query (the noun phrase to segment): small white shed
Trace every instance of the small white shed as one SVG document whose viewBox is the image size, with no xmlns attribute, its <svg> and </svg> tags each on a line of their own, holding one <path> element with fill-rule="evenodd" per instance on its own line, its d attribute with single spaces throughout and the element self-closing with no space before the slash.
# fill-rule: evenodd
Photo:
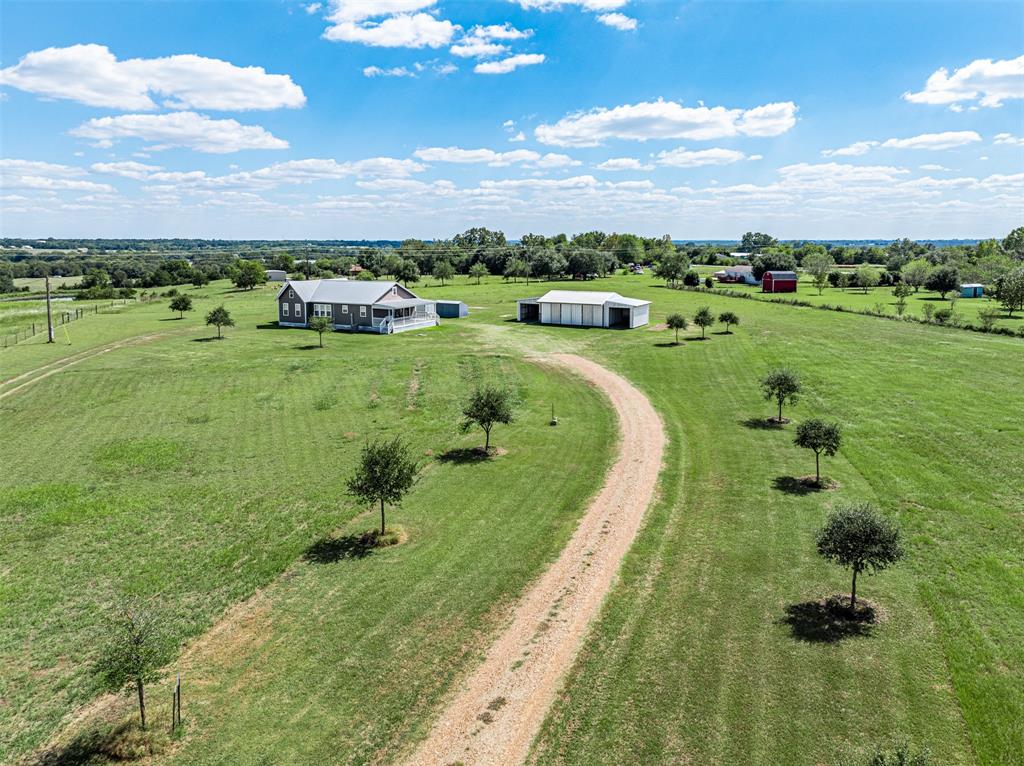
<svg viewBox="0 0 1024 766">
<path fill-rule="evenodd" d="M 613 328 L 634 328 L 648 324 L 650 302 L 625 297 L 613 292 L 553 290 L 538 298 L 523 299 L 518 301 L 518 320 L 560 325 Z"/>
</svg>

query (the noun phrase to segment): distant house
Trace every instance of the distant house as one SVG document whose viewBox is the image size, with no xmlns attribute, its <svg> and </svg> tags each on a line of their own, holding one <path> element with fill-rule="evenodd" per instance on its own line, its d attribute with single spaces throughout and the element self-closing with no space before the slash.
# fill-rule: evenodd
<svg viewBox="0 0 1024 766">
<path fill-rule="evenodd" d="M 535 321 L 546 324 L 614 328 L 634 328 L 648 324 L 650 302 L 624 297 L 616 293 L 566 290 L 551 290 L 542 297 L 518 300 L 518 321 Z"/>
<path fill-rule="evenodd" d="M 317 279 L 313 280 L 288 280 L 277 294 L 279 325 L 290 327 L 307 327 L 311 317 L 323 316 L 330 318 L 335 329 L 372 332 L 388 334 L 439 325 L 434 301 L 420 298 L 403 286 L 394 281 L 352 281 L 345 279 Z"/>
<path fill-rule="evenodd" d="M 983 297 L 984 293 L 984 287 L 982 284 L 974 283 L 970 283 L 961 285 L 961 297 L 966 298 L 976 298 Z"/>
<path fill-rule="evenodd" d="M 738 265 L 726 267 L 722 270 L 714 273 L 720 283 L 742 283 L 754 285 L 758 284 L 753 274 L 753 267 L 749 265 Z"/>
<path fill-rule="evenodd" d="M 268 281 L 275 282 L 283 282 L 287 280 L 287 272 L 283 270 L 271 269 L 267 269 L 266 272 Z"/>
<path fill-rule="evenodd" d="M 791 271 L 767 271 L 762 278 L 762 291 L 768 293 L 774 293 L 797 292 L 798 277 L 796 273 Z"/>
</svg>

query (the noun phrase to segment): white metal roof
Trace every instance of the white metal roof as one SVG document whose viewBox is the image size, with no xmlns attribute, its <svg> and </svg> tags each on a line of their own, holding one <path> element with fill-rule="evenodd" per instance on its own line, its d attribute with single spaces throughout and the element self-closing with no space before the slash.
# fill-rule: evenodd
<svg viewBox="0 0 1024 766">
<path fill-rule="evenodd" d="M 605 305 L 606 303 L 617 304 L 633 307 L 647 305 L 651 302 L 624 297 L 614 292 L 562 290 L 552 290 L 537 299 L 537 303 L 553 303 L 587 305 Z"/>
<path fill-rule="evenodd" d="M 278 299 L 285 290 L 292 288 L 304 302 L 317 301 L 331 303 L 374 304 L 386 295 L 397 283 L 393 281 L 355 281 L 343 279 L 318 279 L 314 280 L 291 280 L 285 283 L 277 295 Z"/>
</svg>

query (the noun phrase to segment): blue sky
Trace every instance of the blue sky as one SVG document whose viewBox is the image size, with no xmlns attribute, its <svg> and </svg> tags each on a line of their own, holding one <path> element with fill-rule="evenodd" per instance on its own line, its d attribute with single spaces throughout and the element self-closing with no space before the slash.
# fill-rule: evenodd
<svg viewBox="0 0 1024 766">
<path fill-rule="evenodd" d="M 477 225 L 504 229 L 509 236 L 600 228 L 685 239 L 730 238 L 755 228 L 786 238 L 999 237 L 1024 221 L 1024 5 L 1018 2 L 876 3 L 678 3 L 631 0 L 507 0 L 500 2 L 402 0 L 299 2 L 3 2 L 0 11 L 0 232 L 6 236 L 177 236 L 245 238 L 437 238 Z"/>
</svg>

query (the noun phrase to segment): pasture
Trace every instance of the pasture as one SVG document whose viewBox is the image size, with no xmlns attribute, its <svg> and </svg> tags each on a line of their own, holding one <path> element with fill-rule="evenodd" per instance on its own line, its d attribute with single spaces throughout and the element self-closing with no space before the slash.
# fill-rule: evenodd
<svg viewBox="0 0 1024 766">
<path fill-rule="evenodd" d="M 20 289 L 27 287 L 30 292 L 45 292 L 45 278 L 41 277 L 27 277 L 14 279 L 15 286 Z M 79 284 L 83 277 L 81 276 L 67 276 L 61 277 L 57 276 L 50 279 L 51 292 L 71 288 Z"/>
<path fill-rule="evenodd" d="M 740 284 L 715 284 L 716 288 L 752 293 L 758 299 L 796 299 L 815 305 L 839 306 L 850 311 L 871 311 L 891 316 L 897 316 L 897 300 L 892 294 L 892 287 L 877 287 L 864 290 L 855 287 L 843 288 L 826 287 L 820 296 L 809 275 L 801 273 L 797 292 L 773 295 L 762 293 L 759 286 Z M 995 321 L 995 326 L 1018 331 L 1024 326 L 1024 312 L 1015 312 L 1011 318 L 992 296 L 988 295 L 982 298 L 958 299 L 955 303 L 955 313 L 965 322 L 979 326 L 979 312 L 988 309 L 999 311 L 999 316 Z M 904 315 L 919 318 L 924 318 L 925 307 L 930 305 L 934 311 L 951 308 L 950 294 L 943 300 L 939 293 L 923 289 L 908 296 Z M 703 279 L 722 267 L 700 266 L 696 268 Z"/>
<path fill-rule="evenodd" d="M 39 746 L 93 690 L 84 668 L 97 639 L 100 609 L 116 590 L 163 594 L 185 649 L 176 667 L 186 668 L 186 734 L 161 760 L 171 763 L 262 763 L 265 752 L 289 763 L 378 763 L 396 760 L 425 735 L 452 684 L 476 662 L 519 592 L 561 548 L 607 463 L 615 426 L 602 398 L 577 381 L 523 360 L 524 354 L 566 350 L 595 359 L 641 387 L 661 414 L 670 440 L 659 496 L 537 742 L 531 759 L 544 765 L 642 762 L 833 764 L 900 735 L 929 747 L 940 764 L 1012 764 L 1024 748 L 1024 592 L 1020 381 L 1024 375 L 1024 340 L 666 289 L 650 277 L 620 276 L 561 288 L 601 289 L 654 301 L 651 327 L 628 331 L 526 326 L 511 322 L 517 298 L 542 294 L 550 285 L 458 280 L 447 287 L 418 285 L 420 295 L 465 300 L 473 315 L 432 330 L 387 338 L 331 334 L 320 352 L 311 332 L 260 327 L 273 319 L 272 292 L 238 293 L 218 284 L 197 292 L 197 311 L 178 322 L 161 302 L 83 321 L 73 349 L 31 345 L 0 353 L 0 381 L 75 351 L 145 334 L 159 337 L 85 361 L 0 403 L 4 434 L 0 464 L 18 468 L 4 474 L 0 513 L 6 567 L 0 606 L 0 751 L 10 760 Z M 817 558 L 812 538 L 829 507 L 843 500 L 870 500 L 901 521 L 910 553 L 904 565 L 861 583 L 885 619 L 862 633 L 836 631 L 814 608 L 815 600 L 847 589 L 847 574 Z M 424 453 L 425 477 L 393 519 L 411 531 L 409 543 L 359 558 L 343 537 L 373 523 L 341 490 L 363 437 L 402 434 Z M 840 454 L 822 463 L 839 488 L 813 493 L 793 480 L 813 470 L 813 455 L 792 446 L 793 430 L 759 427 L 771 407 L 758 396 L 757 377 L 779 363 L 800 371 L 807 392 L 790 416 L 838 419 L 846 435 Z M 436 457 L 479 440 L 456 431 L 459 396 L 478 379 L 505 380 L 524 397 L 519 422 L 494 433 L 508 454 L 484 463 Z M 674 346 L 656 323 L 706 304 L 741 315 L 740 328 Z M 239 323 L 224 342 L 204 342 L 199 316 L 223 300 Z M 166 715 L 168 691 L 153 689 L 155 716 Z M 229 630 L 197 638 L 227 610 Z M 561 425 L 546 425 L 554 401 Z M 979 370 L 949 382 L 952 369 Z"/>
</svg>

